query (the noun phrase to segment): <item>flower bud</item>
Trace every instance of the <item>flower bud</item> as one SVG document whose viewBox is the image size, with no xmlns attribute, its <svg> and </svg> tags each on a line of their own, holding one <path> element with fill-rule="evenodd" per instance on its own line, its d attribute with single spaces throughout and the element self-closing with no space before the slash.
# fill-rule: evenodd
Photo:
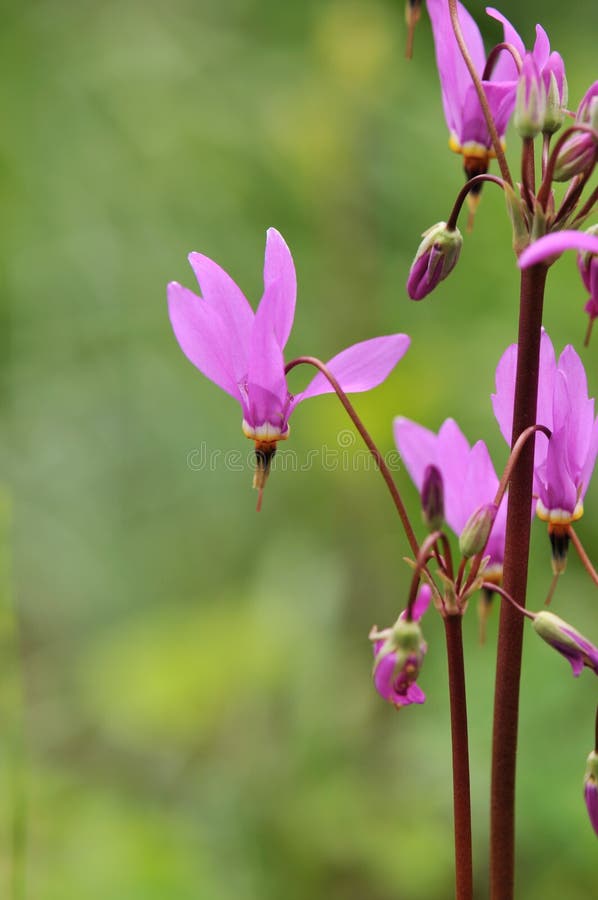
<svg viewBox="0 0 598 900">
<path fill-rule="evenodd" d="M 407 610 L 403 611 L 392 628 L 379 632 L 373 627 L 369 637 L 373 642 L 375 659 L 373 676 L 376 689 L 380 695 L 398 707 L 424 702 L 426 696 L 416 683 L 427 649 L 419 623 L 429 604 L 431 597 L 431 588 L 425 584 L 420 587 L 411 611 L 412 617 L 407 619 Z"/>
<path fill-rule="evenodd" d="M 559 130 L 563 122 L 568 99 L 568 88 L 563 61 L 561 55 L 553 51 L 542 69 L 541 73 L 546 95 L 546 110 L 542 130 L 544 134 L 552 134 Z"/>
<path fill-rule="evenodd" d="M 592 751 L 588 756 L 584 780 L 584 797 L 590 821 L 595 832 L 598 836 L 598 752 Z"/>
<path fill-rule="evenodd" d="M 575 124 L 584 126 L 593 129 L 594 133 L 583 131 L 575 132 L 563 142 L 557 157 L 553 176 L 553 180 L 559 182 L 567 181 L 589 168 L 595 161 L 598 150 L 598 80 L 588 89 L 577 110 Z"/>
<path fill-rule="evenodd" d="M 478 508 L 469 518 L 459 538 L 459 545 L 461 554 L 466 558 L 470 558 L 482 552 L 488 540 L 498 509 L 495 504 L 487 504 Z"/>
<path fill-rule="evenodd" d="M 407 282 L 407 290 L 409 297 L 413 300 L 421 300 L 437 287 L 439 282 L 448 276 L 457 263 L 462 245 L 462 236 L 459 229 L 449 230 L 444 222 L 440 222 L 423 233 L 423 239 L 418 248 Z"/>
<path fill-rule="evenodd" d="M 440 529 L 444 521 L 444 492 L 442 476 L 440 471 L 435 465 L 429 465 L 426 469 L 424 473 L 421 492 L 422 512 L 423 520 L 431 533 Z"/>
<path fill-rule="evenodd" d="M 538 136 L 543 127 L 546 111 L 546 92 L 537 66 L 532 54 L 528 53 L 524 58 L 516 93 L 516 102 L 514 114 L 514 125 L 519 135 L 526 140 Z"/>
<path fill-rule="evenodd" d="M 598 649 L 575 629 L 566 622 L 546 609 L 536 614 L 533 620 L 533 628 L 541 638 L 564 656 L 572 666 L 573 674 L 576 678 L 580 673 L 585 665 L 598 675 Z"/>
</svg>

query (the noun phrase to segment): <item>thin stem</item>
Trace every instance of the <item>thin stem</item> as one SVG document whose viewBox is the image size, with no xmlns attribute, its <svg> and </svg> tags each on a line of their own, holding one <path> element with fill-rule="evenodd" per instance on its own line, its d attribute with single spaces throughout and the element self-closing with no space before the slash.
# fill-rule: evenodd
<svg viewBox="0 0 598 900">
<path fill-rule="evenodd" d="M 564 131 L 557 140 L 549 157 L 542 183 L 537 196 L 537 200 L 545 211 L 550 194 L 550 190 L 559 152 L 564 143 L 576 132 L 583 132 L 591 134 L 596 134 L 591 127 L 580 124 L 574 124 Z"/>
<path fill-rule="evenodd" d="M 498 585 L 492 582 L 483 582 L 481 586 L 487 590 L 498 593 L 500 596 L 509 601 L 512 607 L 518 611 L 523 616 L 533 620 L 536 616 L 525 608 L 519 605 L 508 592 Z"/>
<path fill-rule="evenodd" d="M 456 199 L 447 223 L 447 230 L 454 230 L 457 225 L 457 220 L 464 202 L 470 191 L 477 185 L 485 181 L 492 182 L 504 189 L 504 179 L 485 173 L 475 176 L 467 181 L 460 191 Z"/>
<path fill-rule="evenodd" d="M 593 582 L 598 586 L 598 573 L 592 564 L 578 536 L 570 524 L 568 528 L 569 535 L 584 567 L 590 576 Z"/>
<path fill-rule="evenodd" d="M 455 852 L 456 900 L 473 900 L 473 878 L 472 853 L 468 730 L 465 677 L 462 638 L 462 615 L 449 615 L 444 618 L 447 652 L 451 723 Z"/>
<path fill-rule="evenodd" d="M 322 361 L 314 357 L 302 356 L 291 361 L 285 367 L 285 374 L 289 373 L 295 367 L 302 364 L 310 365 L 319 370 L 330 383 L 347 413 L 350 417 L 373 457 L 382 476 L 386 483 L 402 523 L 407 539 L 416 558 L 419 552 L 419 545 L 400 494 L 392 475 L 383 457 L 350 401 L 333 374 Z"/>
<path fill-rule="evenodd" d="M 564 220 L 574 209 L 582 194 L 584 189 L 592 174 L 592 170 L 588 168 L 583 173 L 572 180 L 552 221 L 552 227 L 554 230 L 556 225 Z"/>
<path fill-rule="evenodd" d="M 462 55 L 473 82 L 483 113 L 503 180 L 513 187 L 513 183 L 507 161 L 500 141 L 489 105 L 480 79 L 470 55 L 463 36 L 458 16 L 457 0 L 449 0 L 449 8 L 453 30 Z"/>
<path fill-rule="evenodd" d="M 582 222 L 592 212 L 595 205 L 598 201 L 598 187 L 596 187 L 588 199 L 571 224 L 572 226 L 576 226 Z"/>
<path fill-rule="evenodd" d="M 515 805 L 515 789 L 519 696 L 523 631 L 523 620 L 514 606 L 502 604 L 501 609 L 497 653 L 492 761 L 490 867 L 491 900 L 513 900 L 514 893 Z M 521 272 L 520 308 L 512 439 L 513 448 L 520 435 L 536 422 L 540 342 L 544 291 L 547 269 L 544 265 L 535 265 Z M 526 441 L 510 481 L 505 548 L 504 589 L 521 607 L 525 607 L 530 537 L 534 450 L 535 438 Z"/>
<path fill-rule="evenodd" d="M 535 167 L 534 144 L 533 138 L 525 138 L 523 141 L 522 166 L 522 178 L 523 190 L 526 197 L 529 209 L 533 214 L 534 208 L 535 184 Z"/>
<path fill-rule="evenodd" d="M 420 548 L 418 553 L 412 578 L 406 611 L 406 617 L 409 622 L 412 618 L 412 612 L 416 599 L 421 574 L 426 568 L 429 559 L 433 556 L 436 543 L 442 536 L 441 531 L 436 531 L 427 536 Z"/>
<path fill-rule="evenodd" d="M 595 745 L 594 749 L 598 754 L 598 705 L 596 710 L 595 727 Z"/>
<path fill-rule="evenodd" d="M 460 562 L 456 582 L 456 592 L 459 596 L 461 586 L 467 563 L 467 558 L 463 557 Z M 481 554 L 480 557 L 481 560 Z"/>
<path fill-rule="evenodd" d="M 488 55 L 482 76 L 482 80 L 488 80 L 490 79 L 496 63 L 501 52 L 505 51 L 509 53 L 513 59 L 517 68 L 519 74 L 522 68 L 522 59 L 516 48 L 511 44 L 507 42 L 501 42 L 492 48 Z"/>
</svg>

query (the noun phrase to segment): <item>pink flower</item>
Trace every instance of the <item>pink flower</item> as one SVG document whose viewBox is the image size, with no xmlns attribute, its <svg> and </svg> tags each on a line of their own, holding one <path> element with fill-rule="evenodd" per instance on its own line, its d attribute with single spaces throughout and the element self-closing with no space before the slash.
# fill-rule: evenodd
<svg viewBox="0 0 598 900">
<path fill-rule="evenodd" d="M 562 351 L 557 364 L 552 343 L 544 330 L 541 338 L 537 422 L 553 431 L 549 442 L 540 437 L 535 442 L 534 491 L 538 498 L 536 512 L 541 519 L 556 525 L 567 525 L 583 515 L 583 500 L 593 471 L 598 450 L 598 418 L 594 419 L 594 400 L 588 397 L 587 380 L 582 362 L 573 347 L 569 345 Z M 493 408 L 504 438 L 510 445 L 515 381 L 517 346 L 512 344 L 501 357 L 496 372 L 496 393 L 492 395 Z"/>
<path fill-rule="evenodd" d="M 537 634 L 547 643 L 564 656 L 571 665 L 574 677 L 578 677 L 585 666 L 598 675 L 598 649 L 592 643 L 566 622 L 546 609 L 534 615 L 532 624 Z"/>
<path fill-rule="evenodd" d="M 393 628 L 380 632 L 373 629 L 371 635 L 375 659 L 373 676 L 376 689 L 380 695 L 398 708 L 415 703 L 420 704 L 425 701 L 425 694 L 416 683 L 427 648 L 420 629 L 419 622 L 427 609 L 431 598 L 431 588 L 425 584 L 420 587 L 413 607 L 411 621 L 406 618 L 406 610 L 402 612 Z"/>
<path fill-rule="evenodd" d="M 303 391 L 293 397 L 289 392 L 285 374 L 283 352 L 293 324 L 296 295 L 296 276 L 292 256 L 281 235 L 272 227 L 267 233 L 264 269 L 264 292 L 255 314 L 240 289 L 225 271 L 209 258 L 198 253 L 190 253 L 189 260 L 200 286 L 201 297 L 174 281 L 168 285 L 168 301 L 170 320 L 180 347 L 191 362 L 207 377 L 236 400 L 242 408 L 244 434 L 256 442 L 256 450 L 263 454 L 272 453 L 277 441 L 288 438 L 290 416 L 298 404 L 304 400 L 333 390 L 327 379 L 319 372 Z M 346 392 L 365 391 L 378 385 L 385 379 L 408 349 L 410 340 L 406 334 L 394 334 L 365 341 L 352 346 L 335 356 L 327 365 Z"/>
<path fill-rule="evenodd" d="M 421 493 L 426 471 L 431 464 L 441 472 L 444 491 L 444 510 L 447 523 L 456 534 L 460 536 L 473 513 L 493 502 L 499 483 L 488 450 L 483 441 L 478 441 L 472 449 L 454 419 L 448 419 L 443 423 L 437 435 L 428 429 L 404 417 L 397 417 L 394 422 L 394 437 L 401 457 L 413 481 Z M 500 577 L 504 556 L 504 546 L 506 523 L 506 499 L 503 498 L 484 552 L 490 556 L 490 568 L 486 570 L 489 576 Z"/>
</svg>

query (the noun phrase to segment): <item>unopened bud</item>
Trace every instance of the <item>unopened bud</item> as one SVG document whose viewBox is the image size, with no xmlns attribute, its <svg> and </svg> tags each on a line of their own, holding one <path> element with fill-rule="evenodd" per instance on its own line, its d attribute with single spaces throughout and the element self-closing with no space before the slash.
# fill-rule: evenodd
<svg viewBox="0 0 598 900">
<path fill-rule="evenodd" d="M 598 752 L 593 751 L 588 755 L 584 780 L 584 797 L 590 821 L 595 832 L 598 836 Z"/>
<path fill-rule="evenodd" d="M 559 130 L 563 122 L 568 99 L 568 89 L 563 60 L 559 53 L 552 52 L 542 70 L 542 78 L 546 94 L 546 110 L 542 130 L 544 134 L 552 134 Z"/>
<path fill-rule="evenodd" d="M 519 135 L 523 138 L 529 139 L 537 136 L 543 127 L 546 111 L 546 92 L 537 66 L 532 54 L 528 53 L 524 58 L 522 67 L 517 86 L 514 116 L 514 125 Z"/>
<path fill-rule="evenodd" d="M 463 242 L 462 235 L 458 229 L 449 230 L 445 222 L 440 222 L 429 229 L 422 235 L 423 239 L 418 248 L 407 282 L 407 290 L 409 297 L 413 300 L 421 300 L 437 287 L 439 282 L 448 276 L 457 263 Z"/>
<path fill-rule="evenodd" d="M 422 512 L 423 520 L 431 533 L 440 529 L 444 521 L 444 492 L 442 475 L 439 469 L 435 465 L 430 465 L 425 469 L 421 492 Z"/>
<path fill-rule="evenodd" d="M 517 255 L 523 251 L 530 243 L 530 228 L 527 216 L 527 208 L 524 202 L 511 186 L 505 182 L 504 185 L 504 194 L 508 212 L 512 225 L 512 243 L 513 249 Z"/>
<path fill-rule="evenodd" d="M 567 181 L 590 168 L 595 161 L 598 150 L 598 80 L 588 89 L 577 110 L 575 124 L 584 126 L 594 130 L 575 132 L 563 142 L 557 157 L 553 176 L 553 180 L 560 182 Z"/>
<path fill-rule="evenodd" d="M 497 514 L 497 506 L 494 504 L 486 504 L 477 509 L 470 517 L 465 526 L 459 538 L 459 545 L 461 554 L 466 558 L 473 557 L 484 550 Z"/>
<path fill-rule="evenodd" d="M 547 643 L 563 655 L 571 664 L 574 676 L 578 676 L 585 665 L 598 675 L 598 649 L 588 640 L 575 629 L 559 617 L 545 609 L 536 614 L 533 620 L 533 627 L 537 634 Z"/>
</svg>

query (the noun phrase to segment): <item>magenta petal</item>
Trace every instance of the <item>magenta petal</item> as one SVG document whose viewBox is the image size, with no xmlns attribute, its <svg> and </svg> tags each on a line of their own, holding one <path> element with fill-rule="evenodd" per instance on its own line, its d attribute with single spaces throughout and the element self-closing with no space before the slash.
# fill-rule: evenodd
<svg viewBox="0 0 598 900">
<path fill-rule="evenodd" d="M 348 393 L 366 391 L 382 383 L 409 348 L 410 338 L 403 333 L 375 338 L 353 345 L 340 353 L 327 363 L 327 367 L 335 377 L 343 390 Z M 294 398 L 294 405 L 310 397 L 332 392 L 333 388 L 327 378 L 319 372 L 308 385 L 306 389 Z"/>
<path fill-rule="evenodd" d="M 420 621 L 427 610 L 431 601 L 432 593 L 430 586 L 427 584 L 422 584 L 419 589 L 412 611 L 412 618 L 416 621 Z"/>
<path fill-rule="evenodd" d="M 253 386 L 262 388 L 260 409 L 258 420 L 250 424 L 259 425 L 267 421 L 277 426 L 282 424 L 283 407 L 286 411 L 288 393 L 285 379 L 283 353 L 275 334 L 266 308 L 260 307 L 256 315 L 252 334 L 249 369 L 247 376 L 247 388 L 251 397 Z"/>
<path fill-rule="evenodd" d="M 460 137 L 462 129 L 461 111 L 465 95 L 471 84 L 471 77 L 460 52 L 454 35 L 448 10 L 448 3 L 443 0 L 428 0 L 427 5 L 433 29 L 436 57 L 440 80 L 445 117 L 450 131 Z M 462 4 L 458 3 L 458 16 L 465 42 L 477 72 L 481 76 L 485 63 L 485 55 L 482 38 L 478 26 Z"/>
<path fill-rule="evenodd" d="M 198 281 L 203 299 L 220 317 L 228 334 L 234 368 L 235 380 L 240 380 L 246 375 L 249 346 L 253 324 L 254 314 L 249 303 L 240 289 L 229 275 L 211 259 L 193 251 L 188 258 Z"/>
<path fill-rule="evenodd" d="M 598 236 L 578 231 L 567 230 L 551 233 L 540 238 L 524 250 L 518 261 L 519 268 L 525 268 L 550 259 L 559 255 L 566 250 L 571 249 L 598 254 Z"/>
<path fill-rule="evenodd" d="M 491 17 L 500 22 L 503 26 L 503 39 L 505 43 L 510 43 L 518 52 L 522 59 L 526 51 L 524 43 L 518 33 L 510 22 L 504 15 L 494 8 L 488 7 L 485 12 Z M 517 80 L 518 76 L 517 68 L 511 55 L 507 52 L 502 52 L 497 62 L 492 75 L 492 80 L 497 82 L 508 80 Z"/>
<path fill-rule="evenodd" d="M 532 54 L 539 71 L 543 69 L 549 59 L 550 53 L 550 42 L 547 34 L 543 27 L 538 23 L 536 26 L 536 38 Z"/>
<path fill-rule="evenodd" d="M 478 504 L 468 507 L 465 501 L 463 487 L 471 451 L 469 443 L 454 419 L 448 418 L 442 425 L 438 432 L 437 451 L 438 466 L 443 476 L 445 511 L 446 521 L 455 533 L 459 534 L 467 520 Z"/>
<path fill-rule="evenodd" d="M 412 683 L 407 690 L 406 697 L 407 703 L 403 703 L 403 705 L 414 704 L 421 704 L 425 702 L 425 694 L 422 690 L 417 683 Z"/>
<path fill-rule="evenodd" d="M 584 788 L 584 798 L 590 821 L 595 832 L 598 836 L 598 784 L 595 779 L 588 779 Z"/>
<path fill-rule="evenodd" d="M 401 461 L 407 469 L 412 480 L 421 493 L 425 470 L 430 465 L 438 465 L 437 445 L 438 441 L 437 435 L 430 430 L 404 417 L 396 417 L 393 424 L 394 438 L 400 455 Z"/>
<path fill-rule="evenodd" d="M 294 318 L 297 288 L 295 268 L 291 254 L 287 245 L 282 237 L 276 229 L 269 228 L 267 234 L 264 268 L 264 293 L 259 308 L 265 307 L 262 311 L 274 332 L 280 347 L 284 349 L 292 327 Z"/>
<path fill-rule="evenodd" d="M 241 400 L 235 374 L 235 366 L 230 334 L 225 323 L 216 310 L 199 297 L 176 282 L 168 284 L 167 293 L 170 320 L 179 345 L 189 360 L 208 378 L 236 399 Z"/>
<path fill-rule="evenodd" d="M 568 435 L 565 426 L 553 432 L 548 448 L 545 466 L 541 471 L 542 477 L 545 482 L 545 487 L 541 487 L 539 491 L 540 500 L 548 510 L 564 510 L 572 514 L 574 512 L 577 501 L 577 490 L 574 475 L 570 470 L 567 458 Z"/>
</svg>

